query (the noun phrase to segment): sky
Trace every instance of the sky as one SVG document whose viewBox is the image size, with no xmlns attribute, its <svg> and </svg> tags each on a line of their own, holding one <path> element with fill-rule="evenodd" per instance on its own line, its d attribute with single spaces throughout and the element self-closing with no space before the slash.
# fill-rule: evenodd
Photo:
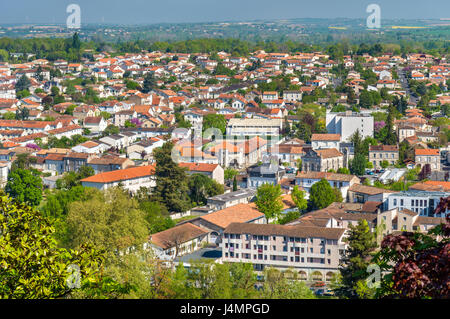
<svg viewBox="0 0 450 319">
<path fill-rule="evenodd" d="M 392 19 L 413 19 L 450 18 L 450 0 L 444 0 L 311 0 L 0 0 L 0 24 L 25 23 L 37 23 L 41 24 L 64 23 L 69 15 L 66 11 L 67 6 L 72 3 L 80 5 L 81 11 L 81 23 L 130 24 L 174 23 L 193 22 L 247 21 L 265 19 L 320 18 L 361 18 L 366 19 L 370 14 L 365 12 L 368 5 L 374 3 L 381 7 L 381 18 Z"/>
</svg>

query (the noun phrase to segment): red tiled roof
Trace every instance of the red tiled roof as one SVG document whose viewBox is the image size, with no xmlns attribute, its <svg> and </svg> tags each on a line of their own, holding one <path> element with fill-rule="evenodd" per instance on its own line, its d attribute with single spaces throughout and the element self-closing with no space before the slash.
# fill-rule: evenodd
<svg viewBox="0 0 450 319">
<path fill-rule="evenodd" d="M 82 182 L 99 183 L 109 183 L 114 182 L 136 178 L 147 176 L 154 175 L 155 171 L 155 166 L 151 165 L 147 165 L 149 166 L 144 166 L 134 167 L 102 173 L 92 176 L 86 178 L 81 180 Z"/>
<path fill-rule="evenodd" d="M 250 221 L 265 216 L 261 213 L 254 206 L 247 204 L 238 204 L 233 206 L 205 215 L 200 218 L 220 227 L 225 228 L 232 223 L 238 222 L 239 223 L 245 223 Z"/>
<path fill-rule="evenodd" d="M 415 149 L 415 155 L 430 156 L 439 156 L 440 154 L 439 149 Z"/>
<path fill-rule="evenodd" d="M 187 168 L 190 172 L 191 171 L 212 172 L 217 168 L 218 164 L 197 163 L 184 163 L 180 162 L 179 165 L 179 166 Z"/>
</svg>

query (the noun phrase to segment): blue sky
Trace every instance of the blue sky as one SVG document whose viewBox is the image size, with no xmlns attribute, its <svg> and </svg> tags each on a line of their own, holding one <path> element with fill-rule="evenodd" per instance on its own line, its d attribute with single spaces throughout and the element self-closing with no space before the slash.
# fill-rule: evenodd
<svg viewBox="0 0 450 319">
<path fill-rule="evenodd" d="M 450 18 L 450 0 L 444 0 L 353 0 L 0 0 L 0 24 L 15 23 L 64 23 L 68 15 L 66 11 L 67 5 L 74 3 L 80 5 L 82 23 L 133 24 L 145 24 L 169 22 L 203 22 L 272 19 L 307 18 L 337 18 L 341 17 L 356 18 L 367 18 L 366 8 L 368 4 L 375 3 L 380 5 L 382 18 L 414 18 Z"/>
</svg>

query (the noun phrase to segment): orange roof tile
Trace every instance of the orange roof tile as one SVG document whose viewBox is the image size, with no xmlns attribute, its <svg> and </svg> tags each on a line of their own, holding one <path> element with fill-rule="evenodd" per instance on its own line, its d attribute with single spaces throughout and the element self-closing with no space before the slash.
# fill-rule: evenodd
<svg viewBox="0 0 450 319">
<path fill-rule="evenodd" d="M 234 222 L 245 223 L 264 216 L 264 214 L 259 212 L 254 206 L 247 204 L 239 204 L 211 213 L 205 215 L 199 218 L 225 229 L 229 225 Z"/>
<path fill-rule="evenodd" d="M 134 167 L 102 173 L 92 176 L 86 178 L 81 180 L 82 182 L 99 183 L 109 183 L 114 182 L 136 178 L 147 176 L 154 175 L 155 171 L 155 166 L 151 165 L 146 166 L 142 166 Z"/>
<path fill-rule="evenodd" d="M 439 156 L 440 154 L 439 149 L 415 149 L 415 155 L 430 156 Z"/>
</svg>

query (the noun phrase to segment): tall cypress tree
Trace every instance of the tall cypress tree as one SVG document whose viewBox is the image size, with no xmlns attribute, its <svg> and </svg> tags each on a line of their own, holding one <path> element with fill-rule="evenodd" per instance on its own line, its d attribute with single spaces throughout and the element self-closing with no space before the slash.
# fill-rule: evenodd
<svg viewBox="0 0 450 319">
<path fill-rule="evenodd" d="M 236 176 L 234 176 L 233 181 L 233 191 L 237 191 L 238 190 L 237 185 L 237 181 Z"/>
<path fill-rule="evenodd" d="M 397 144 L 397 136 L 393 128 L 394 114 L 394 108 L 392 104 L 389 106 L 388 113 L 386 123 L 386 137 L 384 141 L 385 146 L 386 145 L 393 145 Z"/>
<path fill-rule="evenodd" d="M 162 204 L 171 212 L 182 212 L 188 210 L 190 207 L 188 180 L 185 170 L 172 160 L 171 153 L 173 147 L 173 143 L 167 142 L 160 148 L 155 149 L 153 154 L 156 161 L 156 170 L 155 174 L 156 178 L 156 186 L 152 196 L 154 200 Z"/>
<path fill-rule="evenodd" d="M 368 277 L 367 268 L 371 262 L 372 257 L 371 253 L 376 249 L 376 241 L 374 233 L 371 232 L 368 223 L 365 219 L 361 219 L 356 226 L 350 225 L 349 230 L 349 235 L 345 240 L 348 245 L 344 255 L 341 259 L 340 268 L 340 272 L 342 276 L 341 286 L 335 291 L 337 296 L 348 298 L 358 298 L 358 295 L 356 291 L 358 282 L 364 280 Z"/>
</svg>

